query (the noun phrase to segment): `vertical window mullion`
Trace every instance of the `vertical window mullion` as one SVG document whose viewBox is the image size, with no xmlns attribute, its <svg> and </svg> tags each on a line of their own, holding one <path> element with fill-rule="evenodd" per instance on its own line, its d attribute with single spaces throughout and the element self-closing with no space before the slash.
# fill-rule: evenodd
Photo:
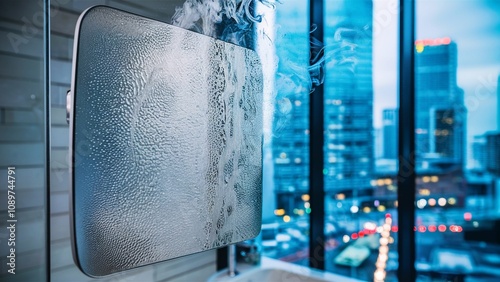
<svg viewBox="0 0 500 282">
<path fill-rule="evenodd" d="M 309 125 L 310 129 L 309 156 L 309 191 L 311 208 L 310 219 L 309 246 L 309 267 L 325 270 L 325 238 L 324 234 L 325 216 L 325 210 L 324 199 L 325 195 L 324 188 L 324 177 L 323 173 L 324 165 L 324 96 L 324 90 L 323 85 L 317 85 L 310 94 L 309 99 Z M 323 0 L 310 0 L 309 4 L 310 12 L 309 22 L 311 27 L 315 26 L 310 34 L 310 65 L 317 63 L 315 60 L 323 51 L 322 46 L 318 46 L 314 43 L 318 41 L 324 42 L 324 5 Z"/>
<path fill-rule="evenodd" d="M 399 258 L 398 281 L 416 281 L 415 260 L 415 234 L 414 230 L 415 220 L 415 211 L 414 207 L 416 183 L 415 166 L 415 67 L 415 60 L 414 45 L 415 37 L 415 4 L 414 0 L 400 0 L 399 45 L 399 124 L 398 132 L 399 154 L 399 165 L 397 181 L 398 189 L 397 195 L 398 203 L 398 248 Z"/>
</svg>

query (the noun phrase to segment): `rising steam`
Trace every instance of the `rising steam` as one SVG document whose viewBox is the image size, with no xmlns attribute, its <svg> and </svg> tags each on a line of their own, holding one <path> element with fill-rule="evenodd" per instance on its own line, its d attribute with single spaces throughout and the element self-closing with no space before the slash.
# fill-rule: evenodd
<svg viewBox="0 0 500 282">
<path fill-rule="evenodd" d="M 264 69 L 264 76 L 268 83 L 273 85 L 267 89 L 268 98 L 264 98 L 265 109 L 270 110 L 275 120 L 275 128 L 264 131 L 271 131 L 274 136 L 279 135 L 281 131 L 285 130 L 292 121 L 289 115 L 292 110 L 291 96 L 311 93 L 316 86 L 323 84 L 325 77 L 325 69 L 330 69 L 334 66 L 340 67 L 345 71 L 354 73 L 357 64 L 356 51 L 357 46 L 350 37 L 343 35 L 354 32 L 362 35 L 362 32 L 354 30 L 350 28 L 340 27 L 334 31 L 333 41 L 326 47 L 321 39 L 311 38 L 309 44 L 312 51 L 308 63 L 298 63 L 297 58 L 278 58 L 274 49 L 277 42 L 286 35 L 279 32 L 279 26 L 272 21 L 267 22 L 267 17 L 272 18 L 272 15 L 260 14 L 257 6 L 262 6 L 273 12 L 280 0 L 186 0 L 182 6 L 177 8 L 172 20 L 172 24 L 180 27 L 198 32 L 221 40 L 252 49 L 261 49 L 259 53 L 264 67 L 273 69 L 267 73 Z M 316 28 L 312 25 L 311 32 Z M 281 66 L 278 70 L 278 61 Z M 279 71 L 283 68 L 287 71 Z"/>
</svg>

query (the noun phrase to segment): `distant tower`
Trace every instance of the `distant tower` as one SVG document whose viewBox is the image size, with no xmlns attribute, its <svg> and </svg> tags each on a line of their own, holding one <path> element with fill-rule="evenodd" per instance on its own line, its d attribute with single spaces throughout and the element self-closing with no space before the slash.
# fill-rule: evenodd
<svg viewBox="0 0 500 282">
<path fill-rule="evenodd" d="M 429 154 L 436 156 L 454 159 L 458 163 L 464 164 L 465 148 L 464 144 L 466 119 L 466 110 L 463 103 L 463 90 L 457 86 L 457 45 L 447 38 L 419 40 L 415 41 L 416 63 L 416 147 L 417 157 L 422 159 Z M 446 143 L 453 146 L 451 150 L 445 149 Z M 449 135 L 453 129 L 453 137 Z"/>
<path fill-rule="evenodd" d="M 476 169 L 482 170 L 486 170 L 487 157 L 486 146 L 486 136 L 484 135 L 480 135 L 478 136 L 474 136 L 474 139 L 471 145 L 472 149 L 472 156 L 474 161 L 473 164 L 473 168 Z"/>
<path fill-rule="evenodd" d="M 325 154 L 324 158 L 325 187 L 326 193 L 349 192 L 354 196 L 358 195 L 358 191 L 372 189 L 370 182 L 373 176 L 374 158 L 373 112 L 372 31 L 373 4 L 372 0 L 352 1 L 348 0 L 325 1 L 326 13 L 330 16 L 325 25 L 325 33 L 326 53 L 330 54 L 326 63 L 326 74 L 324 91 L 325 103 Z"/>
<path fill-rule="evenodd" d="M 486 170 L 491 173 L 497 176 L 500 176 L 500 132 L 488 132 L 485 134 L 486 138 Z"/>
<path fill-rule="evenodd" d="M 499 74 L 497 85 L 497 130 L 500 131 L 500 76 Z"/>
<path fill-rule="evenodd" d="M 388 159 L 397 159 L 398 151 L 398 109 L 385 109 L 382 116 L 383 122 L 383 158 Z"/>
<path fill-rule="evenodd" d="M 276 56 L 279 58 L 277 76 L 275 77 L 277 88 L 276 102 L 273 120 L 272 161 L 274 168 L 274 185 L 273 190 L 276 194 L 276 209 L 283 209 L 285 214 L 292 215 L 295 208 L 303 208 L 302 195 L 307 194 L 309 189 L 308 179 L 309 173 L 309 112 L 308 108 L 310 87 L 306 78 L 310 76 L 306 70 L 309 63 L 309 28 L 307 21 L 303 21 L 308 15 L 306 1 L 293 1 L 295 2 L 281 5 L 276 11 L 276 22 L 282 27 L 281 32 L 287 35 L 277 38 Z"/>
<path fill-rule="evenodd" d="M 430 131 L 433 137 L 430 144 L 430 152 L 437 154 L 441 157 L 453 159 L 459 162 L 464 159 L 464 147 L 465 139 L 464 141 L 465 134 L 464 130 L 466 125 L 463 120 L 464 115 L 460 113 L 457 114 L 457 108 L 432 108 L 430 111 Z"/>
</svg>

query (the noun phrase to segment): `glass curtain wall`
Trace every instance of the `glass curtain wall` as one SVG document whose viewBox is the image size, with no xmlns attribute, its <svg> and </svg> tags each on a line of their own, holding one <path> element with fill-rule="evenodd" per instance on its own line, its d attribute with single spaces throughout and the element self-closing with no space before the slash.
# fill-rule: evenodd
<svg viewBox="0 0 500 282">
<path fill-rule="evenodd" d="M 395 280 L 398 265 L 397 238 L 397 190 L 396 183 L 398 150 L 397 145 L 398 128 L 397 100 L 397 28 L 399 15 L 396 1 L 382 1 L 360 0 L 350 1 L 325 1 L 325 41 L 326 47 L 325 108 L 325 142 L 324 146 L 325 208 L 326 270 L 364 280 Z"/>
</svg>

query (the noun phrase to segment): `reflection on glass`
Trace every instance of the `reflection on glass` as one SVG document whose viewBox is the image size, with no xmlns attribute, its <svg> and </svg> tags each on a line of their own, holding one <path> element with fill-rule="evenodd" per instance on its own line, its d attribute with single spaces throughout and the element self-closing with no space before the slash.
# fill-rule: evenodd
<svg viewBox="0 0 500 282">
<path fill-rule="evenodd" d="M 416 155 L 417 159 L 416 224 L 415 228 L 417 249 L 416 266 L 419 281 L 497 281 L 500 276 L 499 204 L 500 200 L 496 191 L 498 180 L 499 146 L 500 134 L 497 130 L 499 125 L 493 117 L 498 113 L 498 79 L 500 72 L 499 42 L 500 6 L 496 1 L 457 1 L 452 3 L 448 1 L 419 1 L 417 5 L 417 38 L 415 45 L 416 69 Z"/>
<path fill-rule="evenodd" d="M 326 270 L 368 281 L 384 281 L 395 280 L 398 261 L 396 242 L 397 227 L 396 174 L 398 112 L 396 107 L 396 64 L 390 64 L 396 57 L 396 52 L 388 53 L 387 49 L 394 49 L 396 45 L 396 29 L 398 13 L 394 1 L 377 1 L 364 0 L 348 1 L 325 1 L 326 12 L 325 17 L 326 68 L 325 91 L 325 166 L 324 170 L 326 198 L 325 197 L 326 253 Z"/>
<path fill-rule="evenodd" d="M 308 1 L 301 0 L 285 1 L 277 6 L 274 17 L 276 29 L 274 42 L 278 61 L 276 73 L 273 74 L 275 83 L 274 96 L 274 110 L 272 126 L 272 147 L 267 147 L 270 156 L 264 166 L 264 172 L 273 169 L 274 173 L 269 181 L 264 180 L 264 196 L 262 237 L 263 255 L 298 264 L 308 265 L 308 248 L 309 214 L 311 210 L 308 192 L 309 137 L 308 124 L 309 75 L 307 70 L 309 55 Z"/>
</svg>

